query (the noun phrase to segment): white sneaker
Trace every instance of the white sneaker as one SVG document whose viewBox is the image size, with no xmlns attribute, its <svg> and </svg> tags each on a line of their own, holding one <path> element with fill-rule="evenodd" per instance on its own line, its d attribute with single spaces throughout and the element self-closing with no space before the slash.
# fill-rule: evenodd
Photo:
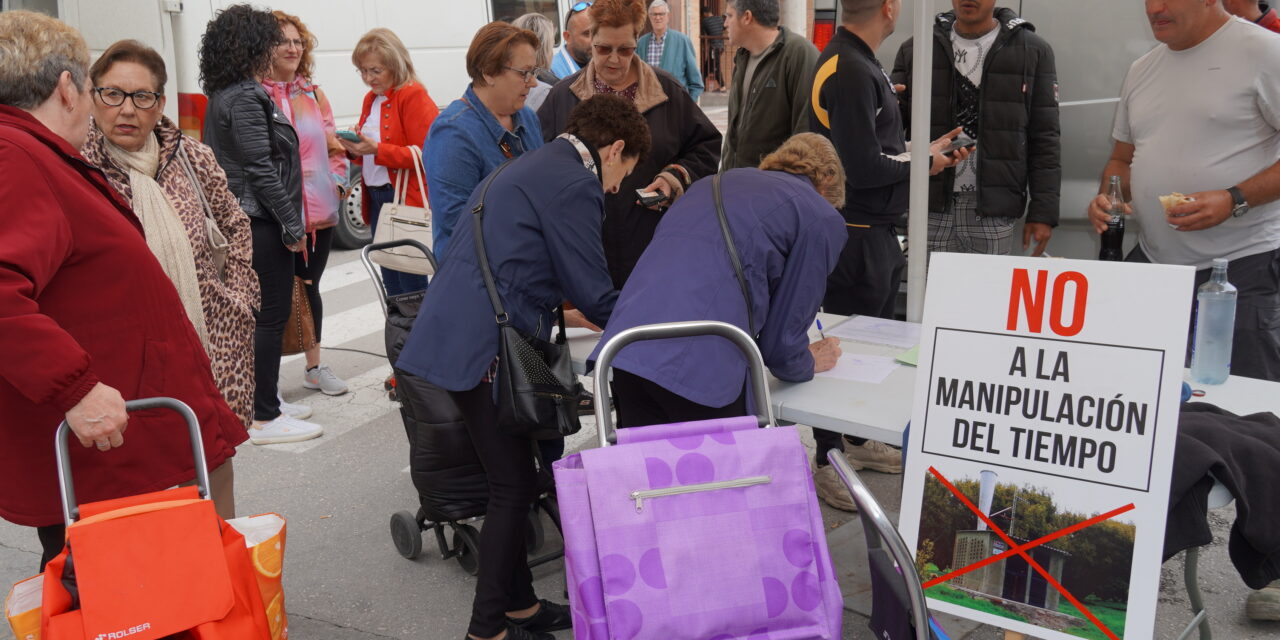
<svg viewBox="0 0 1280 640">
<path fill-rule="evenodd" d="M 341 379 L 334 374 L 329 366 L 322 364 L 313 369 L 306 370 L 304 376 L 303 387 L 309 389 L 320 390 L 327 395 L 335 396 L 344 394 L 348 392 L 348 385 Z"/>
<path fill-rule="evenodd" d="M 305 420 L 313 415 L 313 410 L 309 405 L 289 403 L 280 399 L 279 406 L 282 414 L 298 420 Z"/>
<path fill-rule="evenodd" d="M 252 426 L 249 430 L 250 441 L 256 445 L 288 443 L 304 441 L 318 437 L 323 434 L 323 429 L 320 425 L 294 418 L 285 413 L 273 420 Z"/>
</svg>

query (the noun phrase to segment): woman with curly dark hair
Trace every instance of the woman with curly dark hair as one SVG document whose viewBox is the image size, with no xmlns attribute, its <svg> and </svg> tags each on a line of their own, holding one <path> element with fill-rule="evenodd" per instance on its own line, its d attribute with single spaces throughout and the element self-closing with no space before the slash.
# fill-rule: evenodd
<svg viewBox="0 0 1280 640">
<path fill-rule="evenodd" d="M 253 267 L 260 281 L 261 305 L 254 336 L 254 421 L 249 433 L 254 444 L 294 442 L 321 436 L 321 426 L 300 420 L 310 414 L 306 407 L 294 407 L 297 416 L 283 413 L 277 390 L 283 332 L 291 309 L 295 254 L 306 248 L 299 135 L 263 87 L 262 80 L 268 77 L 276 48 L 285 39 L 274 14 L 242 4 L 228 7 L 210 21 L 200 44 L 200 75 L 205 93 L 209 96 L 203 137 L 227 175 L 228 186 L 250 218 L 253 241 Z"/>
<path fill-rule="evenodd" d="M 647 123 L 630 102 L 615 96 L 597 96 L 579 104 L 569 116 L 565 134 L 505 164 L 477 188 L 465 210 L 470 211 L 483 196 L 482 238 L 498 293 L 513 325 L 548 340 L 554 309 L 568 298 L 590 321 L 602 326 L 608 321 L 618 294 L 611 283 L 601 242 L 601 227 L 606 193 L 614 193 L 648 151 L 651 139 Z M 537 599 L 526 559 L 525 523 L 539 488 L 531 440 L 498 429 L 490 368 L 499 353 L 499 330 L 480 268 L 473 219 L 455 226 L 450 253 L 428 289 L 420 313 L 396 366 L 452 392 L 488 478 L 489 502 L 480 540 L 480 566 L 468 635 L 470 639 L 552 640 L 552 631 L 570 628 L 568 606 Z"/>
</svg>

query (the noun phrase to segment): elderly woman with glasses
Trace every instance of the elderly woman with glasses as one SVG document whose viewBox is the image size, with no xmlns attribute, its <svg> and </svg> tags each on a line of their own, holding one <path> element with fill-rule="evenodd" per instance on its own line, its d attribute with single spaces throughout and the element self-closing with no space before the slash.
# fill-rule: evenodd
<svg viewBox="0 0 1280 640">
<path fill-rule="evenodd" d="M 89 50 L 79 32 L 52 17 L 25 11 L 0 11 L 0 176 L 0 352 L 0 517 L 20 525 L 37 527 L 46 562 L 62 549 L 65 538 L 53 446 L 54 429 L 64 418 L 80 444 L 69 451 L 78 499 L 91 503 L 163 489 L 195 478 L 189 436 L 178 414 L 164 410 L 126 414 L 125 399 L 160 396 L 178 398 L 190 406 L 198 419 L 209 467 L 227 471 L 236 446 L 246 440 L 245 426 L 223 399 L 183 299 L 149 246 L 152 232 L 99 171 L 86 163 L 79 152 L 89 131 L 94 100 L 89 79 Z M 147 76 L 134 85 L 120 76 L 97 93 L 123 111 L 159 109 L 159 87 Z M 142 129 L 135 114 L 105 125 L 131 138 Z M 230 485 L 213 482 L 215 504 L 223 515 L 230 515 Z M 245 255 L 240 249 L 231 264 L 242 281 Z M 225 227 L 242 242 L 246 229 L 234 222 Z M 181 234 L 173 242 L 192 253 L 197 249 Z M 239 291 L 238 305 L 245 305 L 248 292 Z M 201 155 L 194 164 L 207 165 L 210 157 Z"/>
<path fill-rule="evenodd" d="M 647 64 L 637 53 L 637 40 L 645 25 L 646 13 L 642 0 L 597 0 L 586 12 L 590 18 L 593 49 L 591 63 L 555 86 L 538 112 L 545 141 L 562 133 L 574 106 L 596 94 L 618 94 L 631 101 L 644 116 L 652 133 L 652 152 L 623 183 L 620 192 L 607 196 L 603 242 L 614 284 L 621 289 L 649 243 L 666 207 L 676 201 L 693 182 L 718 170 L 722 137 L 676 78 Z M 660 194 L 663 200 L 647 206 L 639 201 L 637 191 Z"/>
<path fill-rule="evenodd" d="M 418 78 L 408 50 L 396 34 L 385 28 L 374 28 L 361 37 L 350 57 L 370 91 L 365 95 L 357 128 L 360 139 L 356 142 L 339 138 L 339 142 L 362 168 L 363 210 L 375 233 L 381 208 L 394 198 L 394 171 L 414 172 L 413 146 L 421 145 L 439 110 Z M 383 281 L 389 296 L 426 288 L 426 277 L 382 268 Z M 417 180 L 409 175 L 405 205 L 417 207 L 425 206 L 428 194 L 420 193 Z"/>
<path fill-rule="evenodd" d="M 541 42 L 533 32 L 496 20 L 480 28 L 473 38 L 466 56 L 466 68 L 471 80 L 462 97 L 452 102 L 435 121 L 423 147 L 433 221 L 434 252 L 441 261 L 449 260 L 450 239 L 472 192 L 482 179 L 507 160 L 543 146 L 543 135 L 535 112 L 526 106 L 527 97 L 538 82 L 537 50 Z"/>
<path fill-rule="evenodd" d="M 94 123 L 80 152 L 90 163 L 102 169 L 111 185 L 130 203 L 141 222 L 150 247 L 179 293 L 184 309 L 211 360 L 214 376 L 229 404 L 248 427 L 252 418 L 254 379 L 249 363 L 253 357 L 254 315 L 260 303 L 258 278 L 252 267 L 252 242 L 249 219 L 227 187 L 226 176 L 209 147 L 183 134 L 163 113 L 166 66 L 159 53 L 139 42 L 126 39 L 109 46 L 90 68 L 90 78 L 95 86 Z"/>
</svg>

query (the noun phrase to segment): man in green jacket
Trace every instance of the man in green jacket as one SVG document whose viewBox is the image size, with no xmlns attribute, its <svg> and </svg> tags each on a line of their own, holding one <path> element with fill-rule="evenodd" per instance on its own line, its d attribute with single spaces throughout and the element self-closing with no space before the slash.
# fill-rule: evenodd
<svg viewBox="0 0 1280 640">
<path fill-rule="evenodd" d="M 762 157 L 772 152 L 794 134 L 808 131 L 808 105 L 813 76 L 819 52 L 808 40 L 779 26 L 779 0 L 728 0 L 725 14 L 725 27 L 730 47 L 738 47 L 734 60 L 734 73 L 728 99 L 728 124 L 722 156 L 722 170 L 757 166 Z"/>
</svg>

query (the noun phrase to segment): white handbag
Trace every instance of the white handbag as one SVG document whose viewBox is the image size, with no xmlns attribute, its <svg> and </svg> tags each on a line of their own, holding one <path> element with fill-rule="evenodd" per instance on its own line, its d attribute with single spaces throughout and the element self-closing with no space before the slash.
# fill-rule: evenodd
<svg viewBox="0 0 1280 640">
<path fill-rule="evenodd" d="M 415 240 L 428 247 L 433 247 L 430 207 L 407 206 L 405 201 L 409 185 L 409 170 L 402 169 L 397 171 L 393 201 L 383 205 L 379 212 L 378 223 L 373 242 L 382 243 L 405 239 Z M 372 261 L 387 269 L 419 275 L 434 275 L 434 270 L 430 262 L 422 252 L 409 245 L 371 252 L 370 257 Z M 413 163 L 412 173 L 416 179 L 425 204 L 426 191 L 421 149 L 416 146 L 410 146 Z"/>
</svg>

